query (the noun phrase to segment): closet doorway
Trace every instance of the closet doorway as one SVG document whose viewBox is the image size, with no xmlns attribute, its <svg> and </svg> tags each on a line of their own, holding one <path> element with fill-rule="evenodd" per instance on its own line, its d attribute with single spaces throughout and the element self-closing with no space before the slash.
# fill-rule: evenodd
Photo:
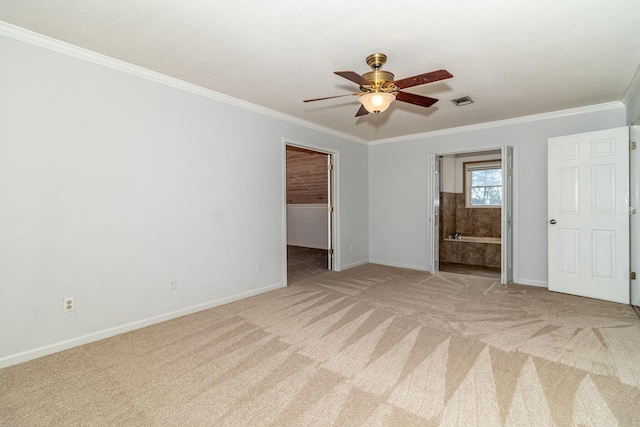
<svg viewBox="0 0 640 427">
<path fill-rule="evenodd" d="M 286 250 L 287 280 L 289 284 L 322 274 L 334 269 L 334 217 L 335 211 L 333 202 L 334 174 L 334 154 L 302 146 L 287 143 L 285 146 L 286 168 Z"/>
</svg>

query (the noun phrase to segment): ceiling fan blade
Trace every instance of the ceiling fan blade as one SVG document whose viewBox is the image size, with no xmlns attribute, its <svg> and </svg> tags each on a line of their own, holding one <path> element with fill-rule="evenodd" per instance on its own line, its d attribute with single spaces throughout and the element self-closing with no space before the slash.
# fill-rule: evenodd
<svg viewBox="0 0 640 427">
<path fill-rule="evenodd" d="M 358 111 L 355 116 L 356 117 L 358 117 L 366 115 L 369 113 L 364 106 L 365 105 L 361 105 L 360 109 Z"/>
<path fill-rule="evenodd" d="M 420 85 L 446 79 L 454 77 L 448 71 L 444 70 L 435 71 L 418 75 L 395 81 L 394 80 L 394 84 L 400 89 L 402 89 Z"/>
<path fill-rule="evenodd" d="M 335 71 L 334 73 L 340 76 L 358 84 L 361 86 L 373 85 L 374 84 L 370 81 L 364 78 L 355 72 L 353 71 Z"/>
<path fill-rule="evenodd" d="M 429 107 L 438 102 L 438 99 L 423 96 L 405 92 L 400 91 L 396 96 L 396 100 L 425 107 Z"/>
<path fill-rule="evenodd" d="M 311 102 L 329 99 L 337 98 L 341 97 L 359 95 L 356 93 L 352 93 L 354 94 L 349 94 L 333 96 L 320 98 L 313 99 L 303 100 L 303 102 Z"/>
</svg>

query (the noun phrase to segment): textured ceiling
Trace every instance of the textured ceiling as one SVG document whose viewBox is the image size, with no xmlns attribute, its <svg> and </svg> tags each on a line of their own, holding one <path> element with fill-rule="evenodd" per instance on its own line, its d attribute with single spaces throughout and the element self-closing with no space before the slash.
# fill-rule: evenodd
<svg viewBox="0 0 640 427">
<path fill-rule="evenodd" d="M 327 0 L 322 1 L 206 0 L 0 0 L 0 20 L 325 127 L 369 141 L 622 100 L 640 62 L 640 0 L 579 0 L 429 1 L 399 0 L 395 1 Z M 453 79 L 411 88 L 406 91 L 441 99 L 429 109 L 395 101 L 386 113 L 355 118 L 359 105 L 355 96 L 303 104 L 303 99 L 352 93 L 358 86 L 332 73 L 337 70 L 353 70 L 361 74 L 370 70 L 365 61 L 367 54 L 382 52 L 389 57 L 384 69 L 393 72 L 397 79 L 444 68 L 454 75 Z M 449 100 L 469 94 L 476 103 L 456 108 Z"/>
</svg>

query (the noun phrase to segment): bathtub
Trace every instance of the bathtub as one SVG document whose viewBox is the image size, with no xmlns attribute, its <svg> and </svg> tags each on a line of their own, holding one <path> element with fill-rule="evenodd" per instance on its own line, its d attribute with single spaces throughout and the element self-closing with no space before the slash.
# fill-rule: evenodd
<svg viewBox="0 0 640 427">
<path fill-rule="evenodd" d="M 440 243 L 439 257 L 441 262 L 447 262 L 488 267 L 501 267 L 501 238 L 494 237 L 459 236 L 458 239 L 447 238 L 443 239 Z"/>
<path fill-rule="evenodd" d="M 460 236 L 456 239 L 448 238 L 442 239 L 446 241 L 465 242 L 487 243 L 490 244 L 501 244 L 501 238 L 497 237 L 485 237 L 465 236 Z"/>
</svg>

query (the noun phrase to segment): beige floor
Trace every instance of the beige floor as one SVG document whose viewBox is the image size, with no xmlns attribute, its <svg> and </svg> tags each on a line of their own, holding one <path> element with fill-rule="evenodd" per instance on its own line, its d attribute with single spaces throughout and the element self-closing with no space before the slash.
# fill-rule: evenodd
<svg viewBox="0 0 640 427">
<path fill-rule="evenodd" d="M 289 287 L 0 370 L 0 425 L 15 426 L 99 425 L 112 426 L 307 426 L 430 426 L 500 426 L 640 425 L 640 322 L 629 306 L 552 293 L 540 288 L 515 285 L 504 286 L 491 279 L 445 273 L 433 276 L 420 272 L 369 264 L 338 273 L 332 272 L 294 282 Z"/>
</svg>

